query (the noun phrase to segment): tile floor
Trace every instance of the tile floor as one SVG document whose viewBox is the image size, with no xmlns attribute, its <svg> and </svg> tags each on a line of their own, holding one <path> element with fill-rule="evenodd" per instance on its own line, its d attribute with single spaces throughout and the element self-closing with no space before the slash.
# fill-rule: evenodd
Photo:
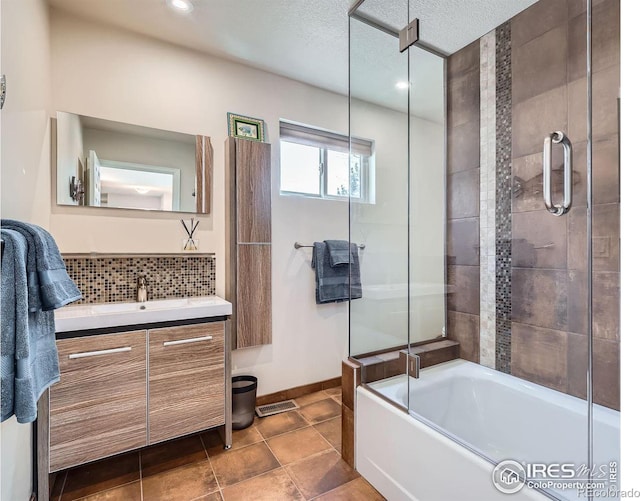
<svg viewBox="0 0 640 501">
<path fill-rule="evenodd" d="M 51 501 L 193 501 L 242 501 L 331 500 L 366 501 L 385 500 L 382 496 L 340 458 L 341 436 L 341 388 L 332 388 L 295 399 L 301 409 L 261 419 L 256 417 L 253 425 L 245 430 L 233 431 L 233 449 L 224 452 L 218 432 L 210 431 L 178 439 L 137 452 L 130 453 L 69 470 L 58 475 L 51 497 Z"/>
</svg>

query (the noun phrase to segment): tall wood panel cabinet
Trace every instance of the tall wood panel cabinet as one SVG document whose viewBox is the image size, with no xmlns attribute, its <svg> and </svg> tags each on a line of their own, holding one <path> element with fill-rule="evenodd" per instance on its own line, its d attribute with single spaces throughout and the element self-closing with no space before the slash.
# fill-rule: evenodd
<svg viewBox="0 0 640 501">
<path fill-rule="evenodd" d="M 226 244 L 226 300 L 232 302 L 234 314 L 231 318 L 232 347 L 241 348 L 272 343 L 271 283 L 271 144 L 230 137 L 226 141 Z"/>
</svg>

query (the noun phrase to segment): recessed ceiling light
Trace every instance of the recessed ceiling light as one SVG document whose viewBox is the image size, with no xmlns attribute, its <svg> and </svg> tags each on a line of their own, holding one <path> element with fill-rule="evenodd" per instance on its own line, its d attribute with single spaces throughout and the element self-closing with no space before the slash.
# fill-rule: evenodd
<svg viewBox="0 0 640 501">
<path fill-rule="evenodd" d="M 193 5 L 190 0 L 167 0 L 168 5 L 175 10 L 181 13 L 190 13 L 193 9 Z"/>
<path fill-rule="evenodd" d="M 395 85 L 396 88 L 400 90 L 404 90 L 409 88 L 410 87 L 410 83 L 406 81 L 398 81 Z"/>
<path fill-rule="evenodd" d="M 134 188 L 136 192 L 137 192 L 142 195 L 143 195 L 149 192 L 151 190 L 147 187 L 139 186 L 135 186 Z"/>
</svg>

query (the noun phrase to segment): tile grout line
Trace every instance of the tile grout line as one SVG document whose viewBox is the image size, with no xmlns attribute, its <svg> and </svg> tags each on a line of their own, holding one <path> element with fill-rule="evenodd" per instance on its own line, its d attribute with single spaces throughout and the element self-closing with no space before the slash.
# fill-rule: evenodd
<svg viewBox="0 0 640 501">
<path fill-rule="evenodd" d="M 66 483 L 68 475 L 68 471 L 70 470 L 66 470 L 64 475 L 62 483 L 61 491 L 58 497 L 58 501 L 62 501 L 62 499 L 64 492 L 64 488 L 66 487 Z"/>
<path fill-rule="evenodd" d="M 280 465 L 279 467 L 259 474 L 254 476 L 235 483 L 230 485 L 224 488 L 236 487 L 242 484 L 248 482 L 266 475 L 275 471 L 279 469 L 283 470 L 291 480 L 299 493 L 305 499 L 294 480 L 288 473 L 285 466 L 281 465 L 278 460 L 278 462 Z M 222 496 L 222 491 L 220 491 L 220 492 Z M 194 501 L 196 500 L 191 500 Z"/>
<path fill-rule="evenodd" d="M 268 443 L 267 439 L 262 440 L 264 441 L 265 445 L 269 451 L 273 456 L 276 460 L 277 462 L 280 467 L 284 467 L 284 466 L 278 458 L 277 456 L 271 448 Z M 272 471 L 274 470 L 270 470 L 268 471 Z M 293 430 L 296 431 L 298 430 Z"/>
<path fill-rule="evenodd" d="M 265 441 L 269 439 L 274 438 L 281 435 L 304 428 L 307 426 L 303 426 L 303 427 L 292 430 L 279 433 L 276 434 L 267 438 L 261 432 L 260 434 L 263 438 Z M 307 425 L 308 426 L 312 426 L 312 424 L 300 414 L 299 409 L 293 409 L 295 410 L 287 411 L 288 412 L 296 412 Z M 274 417 L 272 416 L 268 416 L 265 418 L 258 418 L 261 419 L 267 419 L 270 417 Z M 280 413 L 277 415 L 282 414 L 286 414 L 284 413 Z M 257 424 L 256 427 L 257 429 Z"/>
<path fill-rule="evenodd" d="M 330 448 L 330 449 L 332 448 L 337 451 L 337 450 L 333 444 L 318 430 L 315 427 L 315 425 L 311 427 L 315 428 L 313 429 L 326 441 Z"/>
<path fill-rule="evenodd" d="M 302 491 L 289 471 L 288 466 L 300 463 L 310 458 L 318 456 L 322 454 L 330 453 L 332 449 L 337 452 L 335 448 L 319 431 L 314 428 L 312 424 L 307 426 L 276 435 L 272 437 L 286 435 L 287 433 L 291 433 L 302 430 L 309 427 L 313 428 L 315 432 L 319 435 L 329 444 L 329 448 L 306 457 L 290 463 L 283 465 L 271 448 L 267 442 L 267 439 L 263 440 L 265 444 L 282 469 L 287 475 L 304 500 L 306 497 L 302 492 Z M 303 419 L 307 420 L 301 415 Z"/>
<path fill-rule="evenodd" d="M 286 466 L 282 466 L 282 468 L 285 473 L 289 479 L 290 479 L 294 486 L 296 490 L 300 495 L 303 500 L 306 500 L 306 496 L 302 493 L 302 491 L 300 487 L 296 482 L 295 478 L 294 477 Z"/>
<path fill-rule="evenodd" d="M 112 491 L 126 486 L 131 485 L 137 482 L 139 482 L 138 480 L 134 480 L 134 481 L 127 482 L 123 484 L 115 486 L 95 492 L 79 498 L 75 498 L 71 501 L 82 501 L 94 496 Z"/>
<path fill-rule="evenodd" d="M 308 501 L 312 501 L 317 499 L 324 495 L 329 494 L 339 489 L 356 481 L 365 477 L 360 476 L 356 478 L 340 485 L 330 490 L 320 494 L 314 497 L 309 499 Z"/>
<path fill-rule="evenodd" d="M 257 424 L 256 426 L 255 424 L 255 429 L 259 436 L 262 440 L 266 440 L 264 436 L 262 434 L 258 428 Z M 250 443 L 249 445 L 251 445 Z"/>
<path fill-rule="evenodd" d="M 139 450 L 138 454 L 139 472 L 140 491 L 141 501 L 144 501 L 144 495 L 143 484 L 142 479 L 143 481 L 142 470 L 142 466 L 141 453 Z"/>
<path fill-rule="evenodd" d="M 290 466 L 299 464 L 311 458 L 314 458 L 324 454 L 335 452 L 337 452 L 333 446 L 332 446 L 328 449 L 311 454 L 308 456 L 291 462 L 286 465 L 282 465 L 282 467 L 286 467 L 285 468 Z"/>
<path fill-rule="evenodd" d="M 215 494 L 215 492 L 213 493 L 208 493 L 201 496 L 196 497 L 198 498 L 193 498 L 190 500 L 188 501 L 196 501 L 204 499 L 210 495 L 213 494 Z M 220 494 L 223 500 L 224 501 L 224 498 L 222 494 L 222 491 L 215 491 Z"/>
<path fill-rule="evenodd" d="M 198 436 L 203 447 L 207 458 L 207 461 L 214 476 L 214 478 L 218 487 L 218 491 L 216 492 L 219 492 L 223 500 L 224 501 L 224 497 L 222 493 L 222 488 L 217 478 L 217 475 L 213 466 L 211 462 L 211 459 L 208 453 L 208 451 L 201 434 L 199 432 Z M 224 445 L 221 446 L 224 447 Z"/>
<path fill-rule="evenodd" d="M 283 467 L 290 477 L 295 485 L 295 481 L 293 477 L 290 473 L 288 468 L 294 465 L 300 464 L 309 459 L 318 457 L 324 454 L 330 454 L 335 451 L 340 457 L 341 462 L 342 460 L 341 455 L 335 448 L 331 447 L 334 450 L 329 449 L 312 454 L 306 457 L 290 463 Z M 350 481 L 343 483 L 327 491 L 321 493 L 308 499 L 307 501 L 310 501 L 324 495 L 352 482 L 362 477 L 355 469 L 350 467 L 358 476 Z"/>
<path fill-rule="evenodd" d="M 267 439 L 263 438 L 262 440 L 269 451 L 273 456 L 276 460 L 279 466 L 291 480 L 299 494 L 304 498 L 304 497 L 298 486 L 293 479 L 285 467 L 278 458 L 277 456 L 268 444 Z M 273 472 L 279 468 L 274 468 L 270 470 L 265 472 L 264 472 L 259 475 L 254 476 L 232 485 L 237 485 L 243 482 L 251 480 L 267 474 Z M 297 431 L 305 428 L 301 428 L 287 433 L 291 433 L 294 431 Z M 287 434 L 285 433 L 275 436 L 281 436 Z M 260 442 L 256 442 L 257 445 Z"/>
<path fill-rule="evenodd" d="M 308 456 L 306 457 L 311 457 L 313 456 L 322 452 L 325 452 L 331 449 L 331 448 L 335 449 L 335 447 L 328 441 L 324 435 L 315 428 L 315 425 L 311 425 L 311 426 L 303 428 L 298 429 L 287 433 L 292 433 L 303 430 L 306 428 L 312 428 L 329 446 L 329 448 L 319 452 L 319 453 L 315 453 Z M 305 459 L 307 458 L 302 458 Z"/>
</svg>

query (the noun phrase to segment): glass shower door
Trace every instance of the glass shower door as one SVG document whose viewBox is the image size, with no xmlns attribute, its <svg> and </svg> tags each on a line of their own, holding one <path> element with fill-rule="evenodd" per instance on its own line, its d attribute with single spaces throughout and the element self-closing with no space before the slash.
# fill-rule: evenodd
<svg viewBox="0 0 640 501">
<path fill-rule="evenodd" d="M 588 481 L 607 487 L 618 453 L 619 382 L 617 312 L 618 232 L 616 133 L 617 75 L 611 31 L 617 2 L 610 0 L 594 11 L 595 30 L 593 88 L 594 121 L 589 125 L 586 6 L 573 5 L 558 13 L 558 2 L 540 0 L 521 12 L 513 12 L 484 35 L 452 48 L 446 60 L 446 138 L 447 142 L 446 183 L 447 339 L 459 343 L 461 360 L 422 369 L 419 379 L 409 378 L 409 413 L 493 462 L 514 461 L 526 477 L 558 499 L 589 499 Z M 441 48 L 452 40 L 432 38 L 443 22 L 452 34 L 460 18 L 440 19 L 418 2 L 410 2 L 409 20 L 419 18 L 426 43 Z M 429 86 L 413 84 L 423 51 L 410 47 L 410 152 L 423 135 L 414 134 L 412 106 Z M 437 196 L 443 188 L 433 183 L 422 185 L 418 179 L 418 159 L 410 154 L 410 193 L 422 193 L 423 197 Z M 410 236 L 410 271 L 422 249 Z M 426 213 L 412 205 L 409 216 L 412 222 Z M 520 485 L 500 484 L 499 469 L 496 488 L 505 492 Z M 474 2 L 467 2 L 465 16 L 473 16 Z M 557 476 L 553 465 L 573 471 Z"/>
</svg>

